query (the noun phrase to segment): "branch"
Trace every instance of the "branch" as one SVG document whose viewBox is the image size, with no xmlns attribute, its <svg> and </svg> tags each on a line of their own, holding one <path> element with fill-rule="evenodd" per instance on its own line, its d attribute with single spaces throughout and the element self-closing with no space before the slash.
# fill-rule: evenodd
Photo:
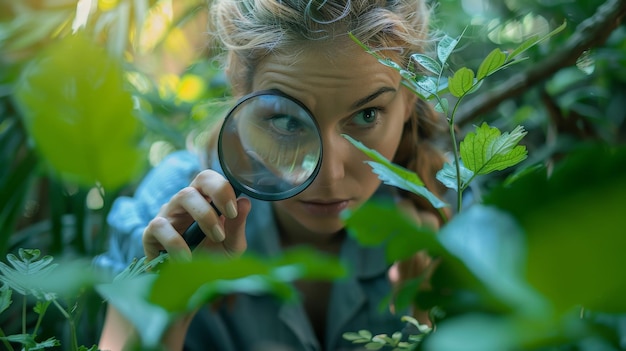
<svg viewBox="0 0 626 351">
<path fill-rule="evenodd" d="M 458 113 L 456 120 L 459 125 L 468 123 L 478 116 L 498 106 L 501 102 L 524 93 L 527 89 L 547 79 L 563 68 L 573 65 L 583 52 L 593 47 L 602 45 L 613 31 L 618 27 L 622 19 L 626 14 L 626 0 L 608 0 L 598 8 L 595 14 L 583 21 L 561 49 L 542 61 L 535 64 L 527 70 L 513 76 L 500 85 L 494 90 L 480 95 L 466 102 L 463 108 Z"/>
</svg>

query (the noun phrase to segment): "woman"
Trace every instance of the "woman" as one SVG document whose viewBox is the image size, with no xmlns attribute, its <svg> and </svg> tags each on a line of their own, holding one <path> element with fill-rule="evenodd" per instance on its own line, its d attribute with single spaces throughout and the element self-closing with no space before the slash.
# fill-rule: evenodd
<svg viewBox="0 0 626 351">
<path fill-rule="evenodd" d="M 296 284 L 302 297 L 302 304 L 284 305 L 264 296 L 238 296 L 231 305 L 214 311 L 204 308 L 173 326 L 164 341 L 168 349 L 222 350 L 339 350 L 354 347 L 341 338 L 342 332 L 368 329 L 375 333 L 389 333 L 402 329 L 399 315 L 381 312 L 379 306 L 393 289 L 382 249 L 361 248 L 346 235 L 339 215 L 345 209 L 358 207 L 376 194 L 394 196 L 400 209 L 409 213 L 421 224 L 437 226 L 436 211 L 420 199 L 384 186 L 365 162 L 366 156 L 347 141 L 341 134 L 349 135 L 397 163 L 418 172 L 432 192 L 442 191 L 433 174 L 442 167 L 442 158 L 428 142 L 437 120 L 426 104 L 404 87 L 398 72 L 380 63 L 351 40 L 348 32 L 382 55 L 406 67 L 410 54 L 422 51 L 426 42 L 428 10 L 422 0 L 214 0 L 211 5 L 211 31 L 226 49 L 225 68 L 234 96 L 239 97 L 258 91 L 272 89 L 296 99 L 309 109 L 320 127 L 324 155 L 319 174 L 308 188 L 294 197 L 282 201 L 266 202 L 236 196 L 232 187 L 218 171 L 203 168 L 197 157 L 187 152 L 175 153 L 150 173 L 138 189 L 134 199 L 119 199 L 109 215 L 113 222 L 125 215 L 123 223 L 112 236 L 110 253 L 97 259 L 102 265 L 122 267 L 139 254 L 139 235 L 143 237 L 143 249 L 148 259 L 155 258 L 162 249 L 177 255 L 192 255 L 181 234 L 194 219 L 207 235 L 197 250 L 217 250 L 229 255 L 238 255 L 246 250 L 266 255 L 274 255 L 291 246 L 305 244 L 338 256 L 352 268 L 353 276 L 339 282 L 300 282 Z M 110 308 L 101 340 L 100 349 L 120 350 L 129 336 L 129 330 L 116 312 Z M 415 265 L 405 264 L 399 273 L 414 269 Z M 211 200 L 223 215 L 218 215 L 209 205 Z M 207 164 L 217 165 L 214 159 Z"/>
</svg>

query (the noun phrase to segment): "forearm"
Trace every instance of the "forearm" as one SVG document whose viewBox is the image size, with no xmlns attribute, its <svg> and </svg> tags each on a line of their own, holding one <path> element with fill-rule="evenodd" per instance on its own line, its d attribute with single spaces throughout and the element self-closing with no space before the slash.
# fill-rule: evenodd
<svg viewBox="0 0 626 351">
<path fill-rule="evenodd" d="M 98 345 L 100 350 L 118 351 L 131 350 L 133 345 L 137 345 L 139 339 L 136 331 L 132 324 L 121 314 L 113 307 L 109 305 L 107 311 L 102 333 Z M 162 339 L 162 344 L 166 350 L 174 351 L 175 350 L 182 350 L 186 333 L 192 318 L 188 316 L 172 324 Z"/>
</svg>

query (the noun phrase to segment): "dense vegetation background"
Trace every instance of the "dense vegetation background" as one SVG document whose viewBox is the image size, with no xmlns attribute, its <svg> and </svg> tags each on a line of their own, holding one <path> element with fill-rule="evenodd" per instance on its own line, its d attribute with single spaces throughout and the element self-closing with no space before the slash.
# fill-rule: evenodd
<svg viewBox="0 0 626 351">
<path fill-rule="evenodd" d="M 57 258 L 91 257 L 106 249 L 106 215 L 114 197 L 131 192 L 142 175 L 168 152 L 200 142 L 220 106 L 209 102 L 229 95 L 205 33 L 206 1 L 103 0 L 97 1 L 43 0 L 0 0 L 0 215 L 0 258 L 20 248 L 37 248 Z M 545 34 L 566 21 L 566 30 L 526 52 L 526 61 L 494 75 L 464 104 L 456 119 L 460 137 L 484 121 L 506 131 L 522 124 L 529 133 L 522 143 L 529 149 L 529 158 L 516 169 L 479 179 L 473 194 L 481 195 L 500 185 L 505 178 L 536 164 L 551 168 L 572 151 L 592 142 L 613 146 L 623 145 L 626 135 L 626 26 L 621 22 L 626 11 L 623 1 L 442 0 L 433 2 L 433 30 L 461 39 L 449 62 L 450 70 L 465 66 L 475 68 L 496 47 L 509 51 L 534 34 Z M 98 334 L 101 303 L 98 296 L 88 294 L 81 337 L 89 345 Z M 592 209 L 590 219 L 599 226 L 612 220 L 602 216 L 604 206 L 615 206 L 592 196 L 578 206 Z M 16 308 L 0 316 L 0 324 L 8 335 L 20 329 L 20 311 Z M 545 195 L 564 196 L 565 191 L 557 193 L 525 191 L 515 202 L 529 206 L 544 201 Z M 567 174 L 568 189 L 586 186 L 586 173 Z M 41 334 L 61 335 L 53 314 Z M 563 249 L 585 257 L 583 248 L 564 245 Z M 623 281 L 621 276 L 600 276 L 604 279 Z"/>
</svg>

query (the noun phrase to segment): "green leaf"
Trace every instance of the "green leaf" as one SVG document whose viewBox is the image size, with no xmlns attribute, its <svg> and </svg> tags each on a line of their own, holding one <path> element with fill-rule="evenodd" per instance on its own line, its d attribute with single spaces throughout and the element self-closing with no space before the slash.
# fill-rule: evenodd
<svg viewBox="0 0 626 351">
<path fill-rule="evenodd" d="M 364 338 L 368 338 L 366 339 L 371 340 L 372 336 L 373 336 L 371 332 L 367 330 L 359 330 L 358 333 L 360 335 Z"/>
<path fill-rule="evenodd" d="M 506 60 L 506 56 L 500 49 L 496 48 L 486 57 L 480 65 L 477 74 L 477 79 L 480 80 L 490 75 L 495 72 L 503 66 Z"/>
<path fill-rule="evenodd" d="M 385 66 L 392 68 L 398 71 L 399 72 L 403 70 L 403 68 L 398 64 L 394 61 L 388 58 L 382 58 L 378 60 L 378 61 Z"/>
<path fill-rule="evenodd" d="M 428 71 L 436 75 L 440 75 L 443 70 L 442 66 L 437 61 L 430 57 L 426 55 L 422 54 L 414 54 L 410 56 L 415 62 L 424 68 Z"/>
<path fill-rule="evenodd" d="M 435 107 L 435 109 L 436 111 L 444 114 L 446 116 L 449 110 L 449 103 L 448 99 L 444 98 L 440 98 L 442 99 L 439 99 Z"/>
<path fill-rule="evenodd" d="M 420 324 L 417 320 L 417 319 L 411 316 L 404 316 L 400 319 L 404 322 L 411 324 L 417 328 L 420 332 L 426 334 L 431 332 L 432 328 L 425 324 Z"/>
<path fill-rule="evenodd" d="M 522 126 L 518 126 L 510 133 L 506 133 L 502 134 L 497 128 L 488 126 L 486 122 L 480 126 L 476 128 L 475 133 L 468 133 L 460 145 L 460 150 L 461 158 L 465 166 L 476 174 L 481 175 L 508 168 L 524 160 L 527 156 L 527 152 L 525 147 L 516 145 L 527 133 Z"/>
<path fill-rule="evenodd" d="M 398 210 L 396 204 L 373 201 L 367 202 L 355 210 L 347 210 L 342 213 L 342 217 L 350 234 L 363 246 L 373 247 L 385 245 L 387 262 L 393 262 L 410 257 L 417 252 L 424 249 L 434 252 L 441 252 L 442 248 L 436 238 L 435 233 L 432 229 L 424 227 L 418 227 L 414 220 L 409 218 Z"/>
<path fill-rule="evenodd" d="M 402 85 L 410 89 L 413 93 L 417 95 L 423 99 L 428 100 L 432 95 L 432 93 L 426 90 L 421 86 L 419 82 L 423 77 L 419 77 L 418 81 L 412 80 L 402 80 Z"/>
<path fill-rule="evenodd" d="M 378 350 L 382 349 L 385 345 L 384 343 L 375 342 L 371 342 L 366 344 L 365 345 L 365 349 L 368 350 Z"/>
<path fill-rule="evenodd" d="M 392 163 L 375 150 L 369 148 L 360 142 L 347 135 L 342 135 L 356 147 L 376 162 L 366 161 L 372 168 L 374 173 L 376 173 L 382 181 L 386 184 L 397 187 L 421 196 L 428 200 L 436 208 L 446 207 L 448 205 L 440 200 L 425 187 L 423 182 L 416 173 L 398 165 Z"/>
<path fill-rule="evenodd" d="M 458 40 L 447 35 L 445 35 L 439 42 L 437 46 L 437 56 L 443 67 L 446 64 L 447 60 L 452 52 L 455 48 L 458 43 Z"/>
<path fill-rule="evenodd" d="M 421 196 L 427 200 L 436 208 L 442 208 L 449 205 L 441 200 L 432 193 L 423 185 L 418 185 L 415 181 L 417 174 L 393 164 L 383 164 L 376 162 L 366 161 L 372 168 L 373 172 L 378 175 L 383 182 L 388 185 L 394 186 Z"/>
<path fill-rule="evenodd" d="M 424 97 L 426 98 L 430 97 L 429 96 L 437 93 L 437 87 L 435 79 L 431 77 L 422 76 L 416 81 L 419 88 L 427 93 L 428 94 Z"/>
<path fill-rule="evenodd" d="M 519 326 L 515 325 L 515 321 L 510 318 L 477 313 L 473 313 L 447 319 L 437 324 L 437 331 L 424 340 L 424 348 L 430 350 L 468 350 L 497 351 L 517 349 L 520 347 L 523 336 L 519 331 Z"/>
<path fill-rule="evenodd" d="M 169 262 L 162 267 L 150 295 L 150 301 L 162 307 L 171 312 L 178 312 L 187 311 L 220 296 L 237 292 L 253 294 L 273 294 L 279 298 L 290 299 L 294 297 L 294 291 L 289 283 L 298 279 L 336 279 L 345 275 L 345 270 L 336 258 L 327 256 L 315 251 L 304 249 L 287 250 L 284 255 L 270 259 L 263 259 L 247 254 L 235 259 L 212 255 L 200 255 L 196 254 L 191 262 Z M 167 289 L 172 286 L 177 286 L 176 290 Z"/>
<path fill-rule="evenodd" d="M 559 26 L 549 33 L 542 37 L 535 35 L 531 37 L 525 41 L 518 47 L 511 52 L 507 57 L 507 61 L 511 61 L 521 54 L 526 51 L 530 48 L 547 39 L 557 34 L 567 27 L 567 22 L 565 22 Z"/>
<path fill-rule="evenodd" d="M 354 342 L 362 342 L 364 339 L 366 342 L 369 341 L 369 338 L 365 338 L 358 333 L 352 332 L 346 332 L 342 334 L 342 337 L 346 340 Z"/>
<path fill-rule="evenodd" d="M 455 72 L 453 76 L 448 77 L 448 89 L 451 94 L 456 97 L 462 97 L 466 93 L 470 91 L 473 85 L 474 81 L 474 74 L 472 70 L 464 67 Z"/>
<path fill-rule="evenodd" d="M 525 270 L 527 281 L 547 297 L 559 313 L 565 313 L 576 306 L 583 306 L 587 309 L 612 313 L 626 313 L 626 281 L 623 277 L 623 269 L 626 265 L 626 256 L 623 251 L 626 244 L 624 206 L 626 195 L 626 147 L 594 144 L 579 147 L 555 165 L 549 177 L 545 167 L 522 175 L 512 182 L 493 189 L 484 196 L 484 201 L 511 213 L 521 225 L 526 233 L 529 259 Z"/>
<path fill-rule="evenodd" d="M 157 257 L 146 263 L 146 256 L 139 259 L 135 259 L 121 272 L 115 277 L 115 280 L 127 279 L 136 277 L 153 269 L 157 266 L 164 262 L 169 258 L 169 254 L 163 253 Z"/>
<path fill-rule="evenodd" d="M 477 204 L 458 214 L 441 229 L 437 237 L 449 255 L 453 256 L 460 260 L 479 281 L 487 287 L 490 294 L 505 302 L 510 307 L 526 314 L 540 314 L 549 312 L 546 303 L 524 279 L 524 270 L 527 258 L 526 251 L 526 244 L 522 229 L 513 216 L 494 207 L 490 207 Z"/>
<path fill-rule="evenodd" d="M 463 67 L 455 72 L 453 76 L 448 78 L 448 84 L 449 90 L 452 95 L 456 97 L 462 97 L 471 91 L 474 86 L 474 73 L 470 68 Z"/>
<path fill-rule="evenodd" d="M 56 268 L 57 264 L 52 264 L 52 256 L 46 256 L 39 260 L 39 251 L 19 248 L 19 258 L 12 254 L 7 254 L 7 260 L 13 267 L 9 266 L 0 261 L 0 280 L 14 290 L 23 295 L 33 295 L 37 298 L 43 299 L 54 298 L 44 292 L 41 288 L 40 282 L 46 279 L 52 272 Z"/>
<path fill-rule="evenodd" d="M 10 342 L 19 343 L 23 345 L 25 350 L 39 350 L 53 347 L 60 346 L 60 342 L 53 337 L 50 338 L 40 343 L 36 342 L 33 336 L 29 334 L 16 334 L 5 337 L 0 337 L 0 340 L 6 340 Z"/>
<path fill-rule="evenodd" d="M 50 301 L 37 301 L 35 306 L 33 309 L 33 311 L 37 314 L 41 316 L 45 315 L 45 313 L 47 309 L 52 302 Z"/>
<path fill-rule="evenodd" d="M 55 172 L 82 185 L 91 186 L 98 182 L 108 190 L 122 186 L 136 177 L 143 168 L 144 154 L 140 148 L 141 124 L 134 114 L 131 94 L 126 90 L 121 63 L 109 57 L 105 51 L 81 35 L 72 35 L 54 43 L 24 69 L 15 89 L 15 101 L 20 109 L 28 132 L 39 152 Z"/>
<path fill-rule="evenodd" d="M 11 305 L 12 301 L 11 299 L 12 291 L 7 284 L 3 284 L 0 288 L 0 314 L 4 311 Z"/>
<path fill-rule="evenodd" d="M 437 172 L 436 177 L 441 183 L 447 187 L 459 192 L 457 178 L 458 180 L 457 173 L 455 162 L 454 164 L 447 162 L 440 171 Z M 474 172 L 466 168 L 461 162 L 460 166 L 461 178 L 461 186 L 463 190 L 466 187 L 474 176 Z"/>
<path fill-rule="evenodd" d="M 22 295 L 32 295 L 36 298 L 47 302 L 63 297 L 75 297 L 86 287 L 90 287 L 102 280 L 91 267 L 90 262 L 84 259 L 76 259 L 68 260 L 58 263 L 53 263 L 53 258 L 49 256 L 39 257 L 39 250 L 21 249 L 19 251 L 19 258 L 11 254 L 7 255 L 7 260 L 12 266 L 0 262 L 0 280 Z"/>
</svg>

